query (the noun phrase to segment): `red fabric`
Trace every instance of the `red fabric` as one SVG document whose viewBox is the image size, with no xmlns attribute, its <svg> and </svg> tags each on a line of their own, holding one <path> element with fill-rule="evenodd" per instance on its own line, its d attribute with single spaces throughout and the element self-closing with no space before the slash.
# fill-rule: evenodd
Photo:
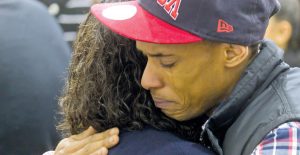
<svg viewBox="0 0 300 155">
<path fill-rule="evenodd" d="M 254 150 L 252 154 L 250 155 L 272 155 L 299 155 L 300 153 L 300 126 L 299 122 L 288 122 L 281 125 L 277 128 L 270 131 L 260 143 Z"/>
<path fill-rule="evenodd" d="M 204 40 L 199 37 L 188 32 L 173 26 L 163 21 L 144 10 L 136 1 L 130 1 L 128 2 L 114 3 L 110 3 L 96 4 L 92 6 L 91 11 L 94 16 L 102 23 L 107 26 L 116 33 L 128 38 L 135 40 L 146 42 L 156 43 L 163 44 L 176 44 L 198 42 Z M 134 5 L 137 9 L 137 14 L 131 18 L 126 20 L 112 20 L 107 18 L 102 15 L 102 11 L 105 9 L 117 5 Z"/>
</svg>

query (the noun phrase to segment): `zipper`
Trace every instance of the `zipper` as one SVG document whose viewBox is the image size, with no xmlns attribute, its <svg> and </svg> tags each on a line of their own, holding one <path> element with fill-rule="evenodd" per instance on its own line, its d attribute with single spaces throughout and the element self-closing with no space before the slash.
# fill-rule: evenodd
<svg viewBox="0 0 300 155">
<path fill-rule="evenodd" d="M 202 125 L 201 129 L 202 127 L 202 130 L 200 136 L 200 142 L 203 142 L 203 137 L 204 135 L 208 125 L 209 119 Z"/>
</svg>

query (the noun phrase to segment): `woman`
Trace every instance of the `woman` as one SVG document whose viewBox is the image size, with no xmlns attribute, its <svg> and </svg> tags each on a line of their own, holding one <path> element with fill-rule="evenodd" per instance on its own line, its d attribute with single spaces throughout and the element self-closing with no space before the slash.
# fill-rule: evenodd
<svg viewBox="0 0 300 155">
<path fill-rule="evenodd" d="M 123 131 L 131 131 L 144 129 L 155 128 L 159 130 L 171 131 L 177 135 L 191 141 L 198 142 L 201 126 L 205 119 L 199 118 L 185 122 L 178 122 L 167 117 L 155 107 L 147 92 L 141 87 L 140 83 L 142 72 L 145 66 L 146 58 L 140 53 L 136 52 L 135 42 L 115 34 L 98 22 L 93 16 L 89 15 L 87 19 L 81 26 L 75 43 L 73 56 L 69 71 L 69 77 L 65 88 L 64 93 L 60 99 L 60 105 L 62 109 L 63 120 L 59 127 L 66 136 L 73 135 L 61 141 L 57 147 L 55 154 L 66 154 L 70 153 L 87 154 L 98 153 L 102 151 L 103 154 L 107 154 L 106 148 L 109 148 L 120 140 L 116 137 L 112 139 L 113 143 L 109 143 L 101 133 L 95 134 L 97 132 L 101 132 L 113 127 L 118 127 Z M 116 128 L 106 131 L 117 135 L 119 132 Z M 200 151 L 204 148 L 197 145 Z M 204 151 L 206 155 L 209 152 Z M 123 151 L 119 153 L 125 154 Z M 130 135 L 129 137 L 135 137 Z"/>
</svg>

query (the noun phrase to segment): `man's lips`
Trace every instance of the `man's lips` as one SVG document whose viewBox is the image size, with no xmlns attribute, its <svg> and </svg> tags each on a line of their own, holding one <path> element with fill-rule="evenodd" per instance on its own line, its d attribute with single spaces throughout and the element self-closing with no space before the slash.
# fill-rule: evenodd
<svg viewBox="0 0 300 155">
<path fill-rule="evenodd" d="M 166 108 L 170 106 L 170 105 L 174 103 L 175 102 L 163 99 L 157 98 L 153 98 L 154 103 L 157 108 L 165 109 Z"/>
</svg>

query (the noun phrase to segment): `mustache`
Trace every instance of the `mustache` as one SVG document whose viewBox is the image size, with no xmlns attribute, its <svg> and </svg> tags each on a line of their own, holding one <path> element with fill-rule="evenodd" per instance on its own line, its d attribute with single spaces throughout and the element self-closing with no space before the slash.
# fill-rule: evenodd
<svg viewBox="0 0 300 155">
<path fill-rule="evenodd" d="M 166 101 L 173 102 L 173 100 L 166 96 L 162 94 L 160 94 L 157 92 L 156 92 L 149 90 L 148 93 L 153 101 L 156 100 L 158 100 L 163 101 L 161 100 Z"/>
<path fill-rule="evenodd" d="M 163 97 L 165 96 L 159 95 L 151 94 L 151 97 L 153 101 L 161 101 L 174 102 L 171 100 L 167 98 L 169 97 Z"/>
</svg>

